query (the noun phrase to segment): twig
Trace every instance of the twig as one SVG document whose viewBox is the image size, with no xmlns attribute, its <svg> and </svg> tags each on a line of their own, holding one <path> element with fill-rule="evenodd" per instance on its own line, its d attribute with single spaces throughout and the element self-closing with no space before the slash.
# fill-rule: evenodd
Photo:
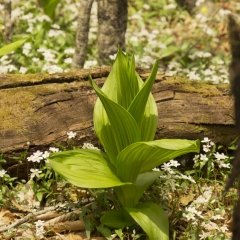
<svg viewBox="0 0 240 240">
<path fill-rule="evenodd" d="M 3 232 L 4 232 L 10 229 L 18 226 L 26 222 L 27 222 L 33 218 L 37 216 L 45 213 L 51 211 L 55 210 L 59 207 L 57 204 L 56 206 L 48 207 L 43 210 L 36 212 L 34 212 L 30 213 L 21 219 L 20 219 L 13 223 L 7 226 L 3 227 L 0 228 L 0 233 Z"/>
</svg>

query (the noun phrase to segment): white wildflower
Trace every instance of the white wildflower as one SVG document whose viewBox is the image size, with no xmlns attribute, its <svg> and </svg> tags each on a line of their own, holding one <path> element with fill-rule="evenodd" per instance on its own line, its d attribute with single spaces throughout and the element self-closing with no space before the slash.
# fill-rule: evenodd
<svg viewBox="0 0 240 240">
<path fill-rule="evenodd" d="M 217 215 L 212 216 L 212 219 L 216 220 L 221 219 L 225 219 L 220 215 L 219 214 Z"/>
<path fill-rule="evenodd" d="M 223 160 L 229 158 L 227 156 L 222 153 L 223 154 L 221 154 L 217 152 L 215 153 L 214 154 L 214 155 L 217 160 Z"/>
<path fill-rule="evenodd" d="M 31 178 L 32 180 L 35 176 L 39 178 L 41 176 L 39 174 L 43 172 L 38 169 L 35 169 L 31 168 L 30 170 L 32 173 L 31 174 Z"/>
<path fill-rule="evenodd" d="M 199 235 L 200 239 L 201 240 L 208 239 L 208 237 L 212 237 L 214 236 L 210 233 L 212 232 L 201 232 L 203 233 Z"/>
<path fill-rule="evenodd" d="M 210 139 L 208 137 L 204 137 L 204 139 L 200 142 L 206 143 L 210 142 Z"/>
<path fill-rule="evenodd" d="M 95 149 L 100 150 L 96 147 L 94 147 L 94 145 L 90 143 L 84 143 L 82 147 L 84 149 Z"/>
<path fill-rule="evenodd" d="M 6 172 L 3 168 L 1 171 L 0 169 L 0 177 L 2 177 L 6 174 L 7 170 Z"/>
<path fill-rule="evenodd" d="M 73 132 L 74 131 L 71 131 L 67 132 L 67 134 L 69 139 L 75 138 L 77 133 Z"/>
<path fill-rule="evenodd" d="M 197 183 L 196 182 L 191 176 L 183 175 L 185 174 L 181 174 L 176 177 L 179 178 L 183 179 L 188 180 L 193 183 Z"/>
<path fill-rule="evenodd" d="M 48 149 L 54 153 L 59 152 L 60 152 L 59 149 L 60 148 L 51 147 Z"/>
<path fill-rule="evenodd" d="M 181 165 L 181 164 L 177 162 L 179 161 L 174 160 L 170 160 L 169 162 L 170 166 L 177 167 Z"/>
<path fill-rule="evenodd" d="M 22 66 L 21 65 L 19 72 L 19 73 L 24 74 L 26 73 L 28 69 Z"/>
<path fill-rule="evenodd" d="M 50 153 L 47 151 L 45 151 L 42 155 L 43 158 L 45 159 L 49 157 Z"/>
</svg>

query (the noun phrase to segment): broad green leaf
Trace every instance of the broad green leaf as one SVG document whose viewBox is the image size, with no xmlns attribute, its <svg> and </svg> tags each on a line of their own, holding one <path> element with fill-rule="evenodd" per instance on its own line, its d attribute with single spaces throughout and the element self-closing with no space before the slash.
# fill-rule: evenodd
<svg viewBox="0 0 240 240">
<path fill-rule="evenodd" d="M 158 68 L 158 61 L 156 61 L 153 68 L 151 73 L 138 93 L 132 102 L 128 110 L 128 111 L 134 118 L 141 130 L 142 121 L 147 116 L 145 115 L 144 114 L 146 106 L 150 109 L 148 109 L 150 114 L 155 115 L 156 115 L 156 119 L 158 114 L 156 104 L 154 98 L 149 97 L 150 93 L 153 83 L 154 83 Z M 156 129 L 156 124 L 152 124 L 151 129 L 147 129 L 152 131 L 149 132 L 154 136 Z M 149 102 L 148 106 L 147 101 L 149 101 Z"/>
<path fill-rule="evenodd" d="M 108 117 L 109 121 L 108 125 L 110 125 L 112 133 L 114 138 L 114 142 L 109 142 L 109 140 L 104 138 L 105 139 L 100 139 L 106 151 L 109 155 L 112 161 L 116 158 L 118 153 L 127 146 L 131 144 L 140 140 L 140 131 L 138 126 L 131 114 L 128 113 L 128 111 L 118 104 L 108 98 L 98 87 L 92 80 L 89 76 L 89 82 L 96 92 L 103 105 Z M 117 152 L 114 156 L 110 156 L 109 152 L 110 148 L 115 146 L 116 144 Z M 106 117 L 103 112 L 102 115 L 99 111 L 100 117 L 104 118 Z M 102 137 L 101 136 L 101 129 L 98 125 L 100 132 L 98 132 L 98 136 Z M 94 125 L 101 124 L 98 122 L 94 123 Z"/>
<path fill-rule="evenodd" d="M 125 55 L 119 48 L 116 59 L 113 65 L 112 69 L 103 86 L 101 90 L 108 98 L 117 103 L 121 105 L 121 101 L 117 101 L 122 96 L 125 100 L 123 106 L 129 106 L 131 102 L 137 93 L 139 89 L 139 85 L 144 83 L 143 82 L 137 74 L 135 70 L 135 64 L 133 55 L 130 62 L 128 55 Z M 102 104 L 99 98 L 98 98 L 94 108 L 94 128 L 97 135 L 101 143 L 104 147 L 108 154 L 113 164 L 118 153 L 117 146 L 112 144 L 116 141 L 112 131 L 112 127 Z M 123 86 L 128 86 L 125 90 Z"/>
<path fill-rule="evenodd" d="M 108 156 L 104 153 L 98 150 L 92 149 L 78 149 L 74 150 L 55 153 L 50 155 L 49 160 L 50 164 L 54 170 L 56 172 L 62 176 L 68 181 L 74 185 L 79 187 L 88 188 L 107 188 L 111 187 L 124 185 L 130 183 L 123 183 L 116 177 L 115 172 L 114 166 L 110 162 Z"/>
<path fill-rule="evenodd" d="M 103 224 L 109 227 L 116 228 L 121 228 L 133 225 L 135 223 L 131 216 L 123 209 L 124 210 L 118 210 L 114 209 L 107 212 L 102 216 L 100 220 L 102 224 Z"/>
<path fill-rule="evenodd" d="M 146 233 L 150 239 L 151 240 L 169 240 L 169 226 L 167 214 L 164 211 L 159 205 L 152 203 L 142 203 L 133 208 L 125 208 L 127 211 L 132 217 L 141 227 Z"/>
<path fill-rule="evenodd" d="M 161 175 L 161 172 L 156 172 L 158 171 L 154 172 L 148 172 L 140 174 L 138 176 L 135 184 L 131 185 L 128 185 L 117 187 L 114 188 L 115 191 L 119 200 L 124 207 L 132 207 L 136 206 L 142 195 L 147 188 Z"/>
<path fill-rule="evenodd" d="M 199 141 L 195 141 L 176 139 L 163 139 L 154 141 L 146 142 L 138 142 L 130 145 L 120 152 L 117 158 L 116 164 L 117 172 L 117 176 L 123 181 L 135 183 L 136 180 L 139 173 L 147 172 L 159 165 L 178 156 L 191 152 L 199 152 L 200 148 L 200 144 Z"/>
<path fill-rule="evenodd" d="M 26 37 L 28 38 L 22 38 L 14 42 L 4 46 L 1 48 L 0 49 L 0 56 L 5 55 L 13 51 L 22 45 L 27 41 L 32 38 L 30 37 Z"/>
<path fill-rule="evenodd" d="M 60 1 L 61 0 L 43 0 L 42 3 L 43 3 L 44 13 L 47 15 L 51 18 L 53 18 L 55 10 L 57 6 Z"/>
</svg>

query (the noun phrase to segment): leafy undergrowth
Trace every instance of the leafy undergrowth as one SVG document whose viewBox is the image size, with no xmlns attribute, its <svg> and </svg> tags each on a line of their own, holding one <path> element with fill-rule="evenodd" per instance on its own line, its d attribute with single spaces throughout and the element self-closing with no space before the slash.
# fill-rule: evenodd
<svg viewBox="0 0 240 240">
<path fill-rule="evenodd" d="M 48 158 L 51 153 L 76 148 L 74 141 L 76 133 L 68 132 L 68 147 L 58 146 L 50 147 L 48 151 L 36 151 L 26 159 L 22 158 L 20 161 L 27 160 L 35 166 L 30 171 L 28 182 L 22 181 L 16 182 L 16 179 L 10 177 L 4 169 L 0 170 L 1 182 L 0 200 L 1 208 L 0 234 L 1 239 L 88 239 L 91 235 L 91 239 L 147 239 L 146 235 L 137 224 L 121 229 L 110 229 L 102 225 L 99 220 L 102 214 L 111 209 L 117 209 L 119 204 L 112 189 L 80 189 L 66 182 L 52 170 L 48 162 Z M 224 193 L 225 183 L 230 170 L 230 162 L 232 158 L 226 153 L 235 149 L 234 142 L 225 149 L 221 146 L 218 147 L 206 137 L 202 141 L 202 152 L 194 157 L 192 170 L 180 170 L 181 164 L 183 168 L 186 163 L 184 159 L 178 161 L 172 160 L 152 170 L 161 172 L 160 176 L 156 181 L 143 195 L 141 202 L 153 202 L 160 205 L 167 212 L 170 224 L 170 239 L 179 239 L 183 240 L 196 239 L 231 239 L 230 227 L 232 210 L 237 198 L 237 190 L 232 188 L 228 193 Z M 97 148 L 89 143 L 85 143 L 81 148 Z M 4 162 L 3 155 L 0 162 Z"/>
<path fill-rule="evenodd" d="M 33 164 L 27 181 L 16 179 L 8 175 L 3 168 L 0 172 L 1 187 L 0 196 L 0 235 L 0 239 L 86 239 L 91 235 L 92 239 L 146 239 L 146 235 L 138 225 L 121 229 L 110 229 L 100 224 L 99 218 L 105 212 L 118 207 L 116 197 L 111 189 L 79 189 L 69 184 L 53 171 L 46 160 L 51 153 L 75 148 L 74 141 L 75 133 L 68 133 L 69 144 L 67 148 L 55 144 L 48 150 L 39 150 L 31 155 L 27 153 L 23 154 L 19 162 L 27 160 Z M 168 76 L 177 75 L 200 81 L 210 81 L 214 83 L 228 83 L 228 72 L 227 67 L 230 61 L 227 28 L 227 13 L 232 12 L 240 13 L 240 3 L 236 1 L 215 1 L 216 12 L 206 17 L 207 8 L 203 5 L 204 12 L 194 17 L 178 7 L 173 0 L 137 1 L 129 0 L 129 15 L 128 28 L 126 36 L 127 44 L 127 51 L 135 53 L 137 65 L 151 68 L 156 58 L 160 58 L 159 71 L 164 71 Z M 237 198 L 237 188 L 231 189 L 227 194 L 223 193 L 227 177 L 229 173 L 231 157 L 228 150 L 233 150 L 233 144 L 227 149 L 217 146 L 205 137 L 202 143 L 202 153 L 193 159 L 194 167 L 189 171 L 178 170 L 186 163 L 182 160 L 177 162 L 173 160 L 160 166 L 156 171 L 161 171 L 161 175 L 153 185 L 144 193 L 141 202 L 150 201 L 161 205 L 168 215 L 170 226 L 170 239 L 188 240 L 193 239 L 199 240 L 204 239 L 231 239 L 230 231 L 232 210 Z M 45 15 L 36 0 L 14 2 L 12 18 L 15 26 L 13 30 L 13 41 L 25 36 L 26 38 L 30 32 L 36 41 L 26 43 L 9 57 L 5 56 L 0 59 L 0 73 L 53 73 L 66 71 L 70 69 L 74 47 L 78 3 L 72 0 L 60 1 L 56 11 L 57 18 L 53 21 Z M 96 5 L 94 2 L 91 20 L 88 54 L 85 63 L 85 69 L 98 64 L 97 57 L 97 28 Z M 82 148 L 93 148 L 92 144 L 85 144 Z M 114 57 L 109 56 L 110 63 Z M 5 162 L 3 154 L 1 161 Z M 0 23 L 4 20 L 0 17 Z"/>
</svg>

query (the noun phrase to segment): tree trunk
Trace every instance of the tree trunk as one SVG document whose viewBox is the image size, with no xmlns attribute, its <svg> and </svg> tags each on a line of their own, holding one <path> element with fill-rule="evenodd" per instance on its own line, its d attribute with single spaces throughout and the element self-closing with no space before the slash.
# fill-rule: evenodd
<svg viewBox="0 0 240 240">
<path fill-rule="evenodd" d="M 125 36 L 127 25 L 127 18 L 128 14 L 127 9 L 127 0 L 98 0 L 98 48 L 99 58 L 101 63 L 105 64 L 109 63 L 109 56 L 117 53 L 118 45 L 125 51 Z"/>
<path fill-rule="evenodd" d="M 89 28 L 90 16 L 93 0 L 82 0 L 81 3 L 81 8 L 79 9 L 78 18 L 78 23 L 76 37 L 75 52 L 73 56 L 72 69 L 78 69 L 83 68 L 85 59 L 87 54 L 88 38 Z"/>
<path fill-rule="evenodd" d="M 4 3 L 4 39 L 6 44 L 8 44 L 12 42 L 12 30 L 11 13 L 11 0 L 5 0 Z"/>
<path fill-rule="evenodd" d="M 236 125 L 236 131 L 239 136 L 240 132 L 240 16 L 235 14 L 229 14 L 229 23 L 228 27 L 229 31 L 229 40 L 231 47 L 232 61 L 230 65 L 230 78 L 232 86 L 232 91 L 235 97 L 234 102 L 235 113 Z M 240 171 L 240 139 L 238 139 L 238 147 L 235 153 L 235 157 L 233 161 L 233 167 L 226 186 L 226 190 L 233 186 L 236 179 L 239 181 Z M 232 227 L 233 237 L 232 235 L 232 240 L 236 240 L 240 239 L 240 198 L 238 198 L 238 202 L 234 209 Z"/>
</svg>

